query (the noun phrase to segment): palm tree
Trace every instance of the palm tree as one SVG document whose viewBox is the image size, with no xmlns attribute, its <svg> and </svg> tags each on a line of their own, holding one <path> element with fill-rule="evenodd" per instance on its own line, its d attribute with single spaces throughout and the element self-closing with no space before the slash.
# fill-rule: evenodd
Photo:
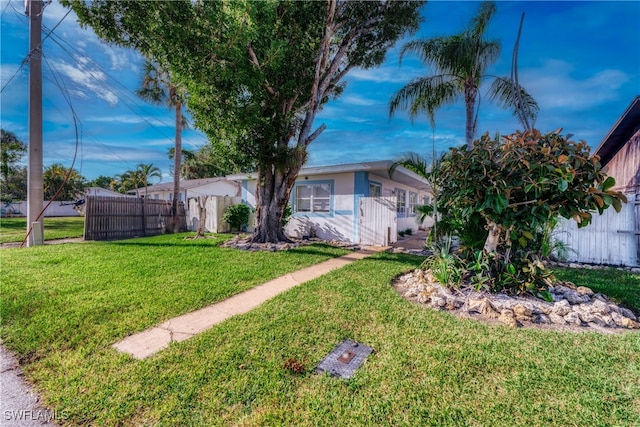
<svg viewBox="0 0 640 427">
<path fill-rule="evenodd" d="M 391 117 L 399 109 L 408 111 L 412 119 L 421 112 L 425 112 L 430 120 L 432 127 L 435 127 L 435 111 L 443 106 L 453 104 L 461 95 L 464 99 L 466 124 L 465 135 L 466 144 L 471 149 L 477 129 L 477 113 L 479 102 L 479 89 L 483 79 L 492 77 L 493 81 L 489 90 L 490 100 L 496 100 L 502 108 L 514 108 L 514 113 L 520 120 L 523 115 L 533 122 L 539 109 L 534 99 L 521 87 L 508 78 L 487 75 L 486 71 L 499 57 L 501 47 L 497 40 L 485 40 L 484 34 L 491 18 L 497 12 L 494 2 L 484 2 L 466 30 L 456 35 L 408 42 L 401 50 L 400 60 L 407 54 L 416 54 L 425 65 L 433 68 L 435 74 L 414 79 L 396 93 L 392 98 L 390 104 L 390 113 Z"/>
<path fill-rule="evenodd" d="M 136 186 L 136 190 L 141 186 L 145 186 L 145 198 L 148 194 L 148 188 L 147 188 L 150 184 L 150 178 L 157 178 L 161 180 L 162 178 L 161 170 L 157 167 L 152 164 L 144 164 L 140 163 L 142 164 L 138 164 L 137 169 L 130 174 L 130 178 L 140 186 Z"/>
<path fill-rule="evenodd" d="M 182 109 L 184 97 L 184 93 L 178 85 L 173 82 L 170 72 L 162 68 L 159 64 L 146 60 L 144 66 L 144 72 L 141 87 L 136 93 L 142 98 L 155 104 L 161 105 L 164 104 L 175 111 L 175 135 L 174 158 L 173 188 L 172 211 L 172 223 L 173 231 L 177 232 L 179 227 L 178 212 L 178 197 L 180 190 L 180 175 L 182 149 L 181 134 L 186 122 L 182 114 Z"/>
</svg>

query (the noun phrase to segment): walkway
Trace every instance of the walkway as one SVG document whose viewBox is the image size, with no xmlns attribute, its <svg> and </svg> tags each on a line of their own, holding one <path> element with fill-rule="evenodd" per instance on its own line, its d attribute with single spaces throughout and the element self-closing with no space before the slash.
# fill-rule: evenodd
<svg viewBox="0 0 640 427">
<path fill-rule="evenodd" d="M 157 326 L 128 337 L 112 346 L 117 350 L 131 355 L 137 359 L 145 359 L 165 348 L 172 342 L 181 342 L 216 325 L 233 316 L 246 313 L 255 308 L 264 302 L 289 289 L 323 275 L 331 271 L 342 267 L 352 262 L 369 256 L 375 253 L 388 249 L 387 247 L 365 247 L 358 251 L 314 265 L 272 280 L 225 300 L 190 313 L 168 320 Z"/>
</svg>

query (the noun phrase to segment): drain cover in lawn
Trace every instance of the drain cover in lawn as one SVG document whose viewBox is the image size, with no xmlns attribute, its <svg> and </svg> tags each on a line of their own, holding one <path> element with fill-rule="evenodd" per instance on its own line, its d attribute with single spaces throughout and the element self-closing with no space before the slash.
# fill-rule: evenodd
<svg viewBox="0 0 640 427">
<path fill-rule="evenodd" d="M 373 349 L 363 344 L 348 340 L 346 340 L 336 346 L 333 351 L 326 356 L 316 367 L 316 372 L 321 373 L 326 372 L 334 376 L 342 378 L 351 378 L 355 372 L 362 364 L 369 354 L 374 353 Z"/>
</svg>

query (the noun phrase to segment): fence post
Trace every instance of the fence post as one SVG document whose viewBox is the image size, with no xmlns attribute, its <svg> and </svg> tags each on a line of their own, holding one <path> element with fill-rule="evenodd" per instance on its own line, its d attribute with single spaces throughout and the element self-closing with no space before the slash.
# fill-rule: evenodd
<svg viewBox="0 0 640 427">
<path fill-rule="evenodd" d="M 142 204 L 141 202 L 142 210 L 142 219 L 143 225 L 142 223 L 143 236 L 146 236 L 147 234 L 146 212 L 145 200 L 144 198 L 141 198 Z"/>
</svg>

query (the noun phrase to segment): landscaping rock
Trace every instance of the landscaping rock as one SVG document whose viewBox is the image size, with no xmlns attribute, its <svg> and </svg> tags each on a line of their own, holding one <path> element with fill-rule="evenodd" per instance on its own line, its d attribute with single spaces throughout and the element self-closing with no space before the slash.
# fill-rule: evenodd
<svg viewBox="0 0 640 427">
<path fill-rule="evenodd" d="M 478 319 L 493 320 L 512 327 L 539 327 L 578 330 L 583 330 L 591 328 L 595 331 L 640 329 L 639 316 L 632 311 L 611 302 L 607 296 L 593 291 L 587 287 L 579 287 L 567 282 L 561 282 L 549 287 L 554 303 L 530 296 L 514 296 L 501 293 L 495 294 L 479 292 L 472 288 L 451 289 L 438 283 L 430 271 L 419 269 L 399 276 L 394 281 L 394 286 L 405 298 L 439 310 L 448 310 L 456 313 L 470 315 Z"/>
</svg>

